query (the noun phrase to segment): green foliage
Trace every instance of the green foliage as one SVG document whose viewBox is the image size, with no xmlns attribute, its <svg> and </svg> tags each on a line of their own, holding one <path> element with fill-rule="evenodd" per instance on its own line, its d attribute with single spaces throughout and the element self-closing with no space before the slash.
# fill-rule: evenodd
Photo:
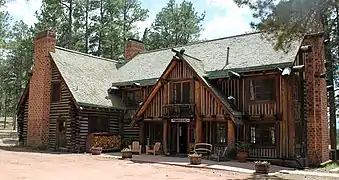
<svg viewBox="0 0 339 180">
<path fill-rule="evenodd" d="M 146 20 L 148 16 L 148 10 L 143 8 L 139 0 L 61 0 L 57 1 L 53 0 L 42 0 L 42 6 L 35 14 L 37 22 L 31 27 L 21 21 L 9 24 L 9 15 L 5 12 L 0 12 L 0 115 L 4 114 L 11 116 L 14 114 L 18 101 L 28 81 L 31 68 L 33 61 L 33 39 L 38 32 L 48 29 L 56 31 L 57 37 L 57 46 L 105 57 L 113 59 L 118 59 L 123 55 L 125 42 L 127 38 L 140 38 L 136 25 L 137 22 Z M 202 29 L 201 24 L 204 18 L 204 13 L 200 15 L 196 12 L 191 2 L 184 1 L 180 4 L 176 4 L 174 0 L 170 0 L 158 15 L 151 27 L 146 28 L 143 39 L 146 43 L 150 43 L 151 49 L 183 44 L 197 40 Z M 5 0 L 0 0 L 0 7 L 6 3 Z M 6 51 L 2 50 L 6 47 Z"/>
<path fill-rule="evenodd" d="M 248 151 L 251 145 L 252 144 L 248 143 L 245 142 L 240 141 L 236 143 L 236 145 L 237 151 L 241 152 Z"/>
<path fill-rule="evenodd" d="M 202 29 L 201 24 L 205 16 L 205 12 L 199 15 L 195 10 L 192 3 L 188 1 L 184 1 L 180 4 L 176 4 L 174 0 L 170 0 L 167 4 L 156 16 L 156 18 L 150 28 L 145 30 L 143 39 L 148 47 L 148 49 L 154 49 L 170 47 L 174 46 L 187 44 L 189 42 L 196 41 L 200 35 Z"/>
</svg>

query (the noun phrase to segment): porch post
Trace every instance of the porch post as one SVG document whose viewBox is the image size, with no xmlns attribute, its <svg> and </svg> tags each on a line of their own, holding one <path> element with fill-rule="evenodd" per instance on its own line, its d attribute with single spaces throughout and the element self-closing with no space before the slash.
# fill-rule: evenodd
<svg viewBox="0 0 339 180">
<path fill-rule="evenodd" d="M 139 133 L 139 141 L 141 145 L 142 149 L 143 152 L 145 144 L 145 142 L 144 144 L 145 138 L 145 127 L 143 122 L 139 122 L 139 128 L 140 126 Z"/>
<path fill-rule="evenodd" d="M 230 145 L 234 144 L 235 140 L 235 128 L 234 123 L 230 120 L 228 120 L 227 128 L 228 132 L 228 141 L 227 139 L 228 145 Z"/>
<path fill-rule="evenodd" d="M 196 142 L 194 143 L 200 143 L 202 140 L 201 135 L 202 137 L 202 128 L 201 119 L 200 117 L 196 117 Z"/>
<path fill-rule="evenodd" d="M 166 155 L 167 153 L 167 136 L 168 132 L 167 134 L 168 126 L 168 122 L 165 118 L 163 121 L 163 150 Z"/>
</svg>

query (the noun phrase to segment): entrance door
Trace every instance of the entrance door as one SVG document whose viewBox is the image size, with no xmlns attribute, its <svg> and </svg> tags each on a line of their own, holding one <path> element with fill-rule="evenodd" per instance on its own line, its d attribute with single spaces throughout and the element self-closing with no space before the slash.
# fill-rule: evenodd
<svg viewBox="0 0 339 180">
<path fill-rule="evenodd" d="M 56 141 L 57 149 L 65 148 L 66 146 L 66 122 L 64 118 L 60 118 L 58 119 L 57 120 L 57 126 Z"/>
<path fill-rule="evenodd" d="M 180 153 L 185 153 L 186 155 L 187 151 L 187 130 L 188 124 L 186 123 L 179 123 L 178 126 L 177 136 L 178 138 L 178 146 L 177 146 L 179 154 Z"/>
</svg>

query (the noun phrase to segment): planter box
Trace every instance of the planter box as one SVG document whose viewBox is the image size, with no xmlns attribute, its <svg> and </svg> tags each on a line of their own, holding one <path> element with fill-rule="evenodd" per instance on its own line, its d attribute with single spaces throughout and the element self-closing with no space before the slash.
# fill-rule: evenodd
<svg viewBox="0 0 339 180">
<path fill-rule="evenodd" d="M 121 151 L 121 155 L 123 159 L 128 158 L 132 158 L 132 151 Z"/>
<path fill-rule="evenodd" d="M 102 151 L 102 148 L 98 147 L 92 147 L 91 150 L 92 155 L 100 155 Z"/>
<path fill-rule="evenodd" d="M 238 151 L 237 154 L 237 158 L 238 162 L 246 162 L 246 161 L 248 157 L 248 152 L 244 151 Z"/>
<path fill-rule="evenodd" d="M 267 174 L 269 173 L 270 165 L 269 163 L 264 163 L 266 164 L 260 163 L 255 163 L 255 167 L 256 173 L 263 174 Z"/>
<path fill-rule="evenodd" d="M 192 155 L 188 155 L 188 156 L 190 160 L 190 164 L 194 165 L 198 165 L 202 163 L 201 162 L 202 155 L 200 154 L 198 155 L 194 154 Z"/>
</svg>

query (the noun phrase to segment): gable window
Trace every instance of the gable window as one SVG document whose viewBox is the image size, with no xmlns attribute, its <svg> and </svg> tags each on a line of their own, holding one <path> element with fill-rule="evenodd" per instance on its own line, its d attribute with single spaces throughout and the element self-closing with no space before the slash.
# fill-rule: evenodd
<svg viewBox="0 0 339 180">
<path fill-rule="evenodd" d="M 89 129 L 88 128 L 89 133 L 102 132 L 109 132 L 109 118 L 107 117 L 91 116 L 92 117 L 89 117 L 88 123 L 88 127 Z"/>
<path fill-rule="evenodd" d="M 172 88 L 172 102 L 175 103 L 188 104 L 190 103 L 191 83 L 189 82 L 179 82 L 177 83 L 173 83 Z"/>
<path fill-rule="evenodd" d="M 52 82 L 51 95 L 51 101 L 54 102 L 60 102 L 61 98 L 61 82 Z"/>
<path fill-rule="evenodd" d="M 275 87 L 274 89 L 275 83 L 274 78 L 262 78 L 258 79 L 253 79 L 249 81 L 250 91 L 250 100 L 255 101 L 266 101 L 275 100 Z"/>
</svg>

